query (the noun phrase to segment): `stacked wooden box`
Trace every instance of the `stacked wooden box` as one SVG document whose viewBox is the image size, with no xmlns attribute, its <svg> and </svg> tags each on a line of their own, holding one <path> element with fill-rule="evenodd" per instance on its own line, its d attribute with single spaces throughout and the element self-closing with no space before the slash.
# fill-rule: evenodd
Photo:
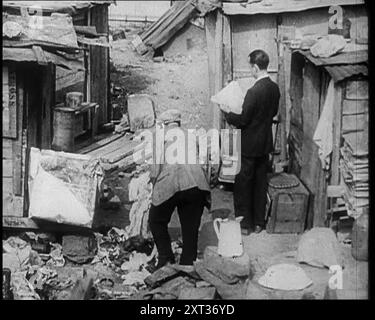
<svg viewBox="0 0 375 320">
<path fill-rule="evenodd" d="M 348 215 L 354 218 L 358 218 L 369 206 L 369 168 L 368 127 L 368 102 L 366 93 L 367 85 L 365 81 L 348 82 L 346 90 L 346 98 L 343 102 L 342 135 L 343 137 L 343 145 L 340 150 L 341 154 L 340 164 L 341 174 L 341 182 L 344 192 L 344 198 L 346 205 Z"/>
<path fill-rule="evenodd" d="M 364 209 L 368 208 L 369 204 L 369 184 L 368 161 L 368 154 L 363 151 L 353 148 L 348 138 L 344 140 L 344 145 L 341 149 L 341 153 L 342 157 L 340 161 L 344 190 L 344 197 L 347 207 L 348 215 L 357 218 L 362 214 Z"/>
</svg>

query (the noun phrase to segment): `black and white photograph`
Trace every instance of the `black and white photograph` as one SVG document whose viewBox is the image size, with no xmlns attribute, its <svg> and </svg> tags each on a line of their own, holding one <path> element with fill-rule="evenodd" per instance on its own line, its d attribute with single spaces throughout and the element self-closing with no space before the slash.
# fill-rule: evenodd
<svg viewBox="0 0 375 320">
<path fill-rule="evenodd" d="M 370 4 L 364 0 L 293 0 L 25 1 L 2 1 L 3 20 L 2 77 L 3 106 L 2 169 L 3 204 L 2 211 L 2 300 L 117 300 L 137 302 L 132 309 L 138 317 L 157 316 L 174 319 L 181 315 L 220 316 L 238 319 L 239 307 L 236 302 L 246 300 L 370 300 L 369 237 L 370 222 L 369 71 L 369 32 Z"/>
</svg>

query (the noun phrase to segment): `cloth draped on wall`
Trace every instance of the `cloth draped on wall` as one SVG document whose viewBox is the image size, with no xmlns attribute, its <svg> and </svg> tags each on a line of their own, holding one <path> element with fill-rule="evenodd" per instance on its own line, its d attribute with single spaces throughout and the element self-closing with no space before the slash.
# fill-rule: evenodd
<svg viewBox="0 0 375 320">
<path fill-rule="evenodd" d="M 321 114 L 314 134 L 313 139 L 319 148 L 319 156 L 322 163 L 322 167 L 328 170 L 330 165 L 330 155 L 332 151 L 333 145 L 333 128 L 334 106 L 334 96 L 335 90 L 334 85 L 334 81 L 331 79 L 329 83 L 325 100 Z"/>
</svg>

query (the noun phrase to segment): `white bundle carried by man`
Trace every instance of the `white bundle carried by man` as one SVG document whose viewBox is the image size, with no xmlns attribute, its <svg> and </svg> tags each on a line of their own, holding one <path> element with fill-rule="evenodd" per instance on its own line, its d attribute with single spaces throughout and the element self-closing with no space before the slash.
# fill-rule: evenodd
<svg viewBox="0 0 375 320">
<path fill-rule="evenodd" d="M 220 105 L 220 107 L 224 106 L 228 107 L 230 111 L 236 114 L 242 114 L 242 106 L 245 96 L 246 92 L 243 91 L 240 85 L 237 81 L 231 81 L 230 83 L 215 95 L 210 98 L 212 102 Z"/>
</svg>

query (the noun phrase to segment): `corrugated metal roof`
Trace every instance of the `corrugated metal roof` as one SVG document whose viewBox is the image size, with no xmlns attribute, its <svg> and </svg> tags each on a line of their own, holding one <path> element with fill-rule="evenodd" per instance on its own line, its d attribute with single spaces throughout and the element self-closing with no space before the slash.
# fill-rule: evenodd
<svg viewBox="0 0 375 320">
<path fill-rule="evenodd" d="M 3 47 L 2 52 L 2 57 L 3 61 L 31 62 L 38 62 L 38 58 L 33 49 L 29 48 L 9 48 Z M 82 63 L 76 60 L 69 60 L 60 55 L 49 52 L 43 50 L 43 54 L 47 62 L 50 62 L 63 68 L 73 70 L 75 71 L 84 70 Z"/>
<path fill-rule="evenodd" d="M 310 61 L 310 62 L 319 67 L 324 67 L 330 75 L 335 82 L 343 80 L 352 76 L 361 74 L 367 76 L 368 74 L 368 68 L 367 64 L 368 60 L 368 54 L 367 50 L 340 53 L 334 56 L 327 58 L 322 58 L 314 57 L 309 50 L 304 51 L 302 50 L 298 50 L 294 52 L 301 54 Z"/>
<path fill-rule="evenodd" d="M 303 55 L 315 65 L 318 66 L 330 65 L 345 64 L 351 64 L 368 63 L 368 50 L 363 50 L 348 52 L 342 52 L 333 56 L 326 58 L 315 57 L 311 54 L 310 50 L 296 50 Z"/>
<path fill-rule="evenodd" d="M 335 82 L 337 82 L 345 79 L 355 75 L 359 75 L 361 74 L 367 76 L 368 74 L 368 69 L 367 65 L 363 64 L 359 64 L 361 65 L 342 65 L 324 66 L 324 67 L 330 75 Z"/>
<path fill-rule="evenodd" d="M 163 15 L 160 19 L 155 22 L 140 36 L 144 44 L 153 48 L 156 49 L 162 46 L 179 30 L 193 17 L 196 12 L 196 9 L 194 5 L 194 0 L 188 0 L 186 1 L 178 1 L 167 11 Z"/>
<path fill-rule="evenodd" d="M 364 0 L 308 0 L 304 1 L 298 0 L 263 0 L 263 1 L 255 3 L 248 4 L 244 3 L 237 3 L 223 2 L 223 8 L 224 14 L 231 15 L 241 15 L 268 14 L 286 12 L 295 12 L 318 8 L 327 7 L 334 5 L 364 5 Z"/>
</svg>

